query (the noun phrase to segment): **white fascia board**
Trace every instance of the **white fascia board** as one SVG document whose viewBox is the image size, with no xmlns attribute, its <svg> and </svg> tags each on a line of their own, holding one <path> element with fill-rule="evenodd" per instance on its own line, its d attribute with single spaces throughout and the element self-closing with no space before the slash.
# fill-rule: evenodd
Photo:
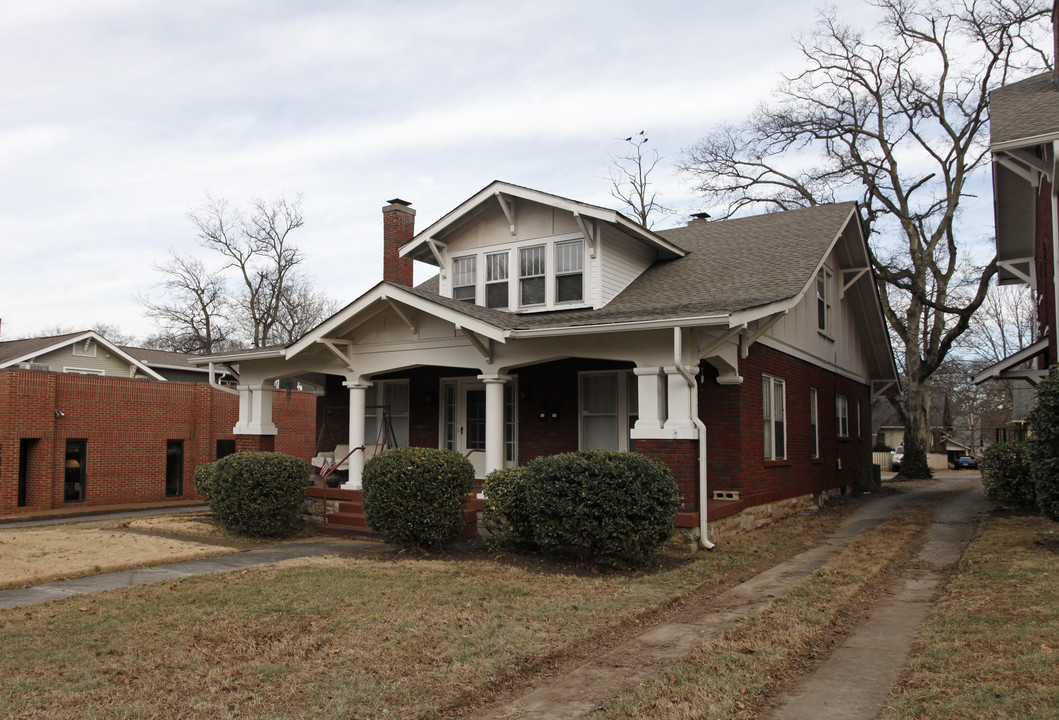
<svg viewBox="0 0 1059 720">
<path fill-rule="evenodd" d="M 359 298 L 328 320 L 287 348 L 285 357 L 292 358 L 316 343 L 321 338 L 329 337 L 332 331 L 368 310 L 372 305 L 389 300 L 399 302 L 421 312 L 429 314 L 502 343 L 506 341 L 504 332 L 498 328 L 394 286 L 386 284 L 380 284 Z"/>
<path fill-rule="evenodd" d="M 1030 147 L 1041 144 L 1050 143 L 1059 139 L 1059 134 L 1054 132 L 1007 141 L 990 145 L 990 151 L 994 153 L 999 153 L 1008 150 Z"/>
<path fill-rule="evenodd" d="M 700 316 L 685 318 L 670 318 L 655 320 L 568 326 L 551 328 L 513 330 L 507 331 L 506 336 L 512 338 L 533 338 L 620 332 L 662 329 L 671 329 L 677 327 L 697 327 L 712 326 L 729 327 L 730 317 L 727 313 L 718 315 Z"/>
<path fill-rule="evenodd" d="M 416 254 L 431 240 L 459 221 L 469 212 L 486 202 L 495 202 L 494 195 L 498 193 L 554 207 L 621 227 L 624 231 L 676 257 L 683 257 L 687 253 L 655 233 L 629 220 L 616 211 L 575 201 L 540 191 L 499 181 L 495 181 L 483 189 L 419 233 L 408 243 L 399 249 L 400 257 Z M 434 259 L 432 252 L 428 257 L 416 258 L 431 264 Z"/>
<path fill-rule="evenodd" d="M 766 305 L 732 313 L 730 317 L 729 328 L 747 324 L 780 313 L 790 311 L 800 303 L 804 295 L 804 290 L 802 293 L 786 300 L 777 301 Z"/>
<path fill-rule="evenodd" d="M 37 357 L 83 341 L 90 338 L 99 339 L 99 336 L 93 331 L 87 331 L 72 338 L 68 338 L 40 349 L 35 350 L 13 359 L 7 362 L 7 366 L 16 366 L 21 363 L 28 362 Z"/>
<path fill-rule="evenodd" d="M 990 366 L 973 376 L 972 381 L 975 385 L 981 384 L 987 380 L 999 378 L 1003 372 L 1028 360 L 1046 350 L 1048 346 L 1048 338 L 1044 337 L 1027 347 Z"/>
<path fill-rule="evenodd" d="M 189 361 L 196 366 L 206 366 L 210 363 L 218 364 L 237 363 L 263 359 L 284 358 L 286 352 L 286 348 L 269 348 L 256 350 L 238 351 L 201 356 Z"/>
</svg>

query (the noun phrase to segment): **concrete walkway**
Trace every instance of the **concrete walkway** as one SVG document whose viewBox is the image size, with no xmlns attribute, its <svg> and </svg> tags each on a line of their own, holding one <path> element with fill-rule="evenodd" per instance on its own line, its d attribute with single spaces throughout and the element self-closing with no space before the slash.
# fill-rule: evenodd
<svg viewBox="0 0 1059 720">
<path fill-rule="evenodd" d="M 95 593 L 127 587 L 200 575 L 244 569 L 252 566 L 272 563 L 294 558 L 333 555 L 349 555 L 389 551 L 388 547 L 378 542 L 364 541 L 331 540 L 284 544 L 227 555 L 154 567 L 115 572 L 66 581 L 50 583 L 23 589 L 0 591 L 0 609 L 21 607 L 76 595 Z"/>
<path fill-rule="evenodd" d="M 688 607 L 675 617 L 512 700 L 470 716 L 477 720 L 570 720 L 586 715 L 685 657 L 706 642 L 736 624 L 739 618 L 757 612 L 772 598 L 785 591 L 842 550 L 848 541 L 875 528 L 899 512 L 916 506 L 930 494 L 940 493 L 944 501 L 934 520 L 920 559 L 934 564 L 934 571 L 911 569 L 902 592 L 896 594 L 886 610 L 879 610 L 876 624 L 861 628 L 847 642 L 851 649 L 867 647 L 867 657 L 840 657 L 822 668 L 773 716 L 775 720 L 814 719 L 868 720 L 878 713 L 907 658 L 913 635 L 927 613 L 944 569 L 959 557 L 976 524 L 977 515 L 986 505 L 980 488 L 963 478 L 941 481 L 929 489 L 882 497 L 870 502 L 848 518 L 839 529 L 818 546 L 764 572 L 713 599 L 706 607 Z"/>
</svg>

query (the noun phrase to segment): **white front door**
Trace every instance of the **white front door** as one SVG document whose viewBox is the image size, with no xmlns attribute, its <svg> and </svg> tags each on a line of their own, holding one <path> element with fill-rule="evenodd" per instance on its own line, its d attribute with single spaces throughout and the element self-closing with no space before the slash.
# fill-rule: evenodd
<svg viewBox="0 0 1059 720">
<path fill-rule="evenodd" d="M 441 448 L 454 450 L 467 457 L 474 467 L 477 478 L 484 478 L 486 474 L 486 385 L 476 379 L 443 380 L 442 389 Z M 505 388 L 505 438 L 511 437 L 510 446 L 514 447 L 513 438 L 514 394 L 512 389 Z M 505 465 L 514 465 L 510 450 L 505 447 Z"/>
</svg>

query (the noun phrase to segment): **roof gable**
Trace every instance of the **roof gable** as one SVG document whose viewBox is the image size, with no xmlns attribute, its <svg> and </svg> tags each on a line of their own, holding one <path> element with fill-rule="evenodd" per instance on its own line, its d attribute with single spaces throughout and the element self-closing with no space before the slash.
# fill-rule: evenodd
<svg viewBox="0 0 1059 720">
<path fill-rule="evenodd" d="M 14 367 L 20 364 L 85 341 L 92 341 L 136 368 L 145 375 L 154 379 L 164 381 L 164 377 L 94 331 L 90 330 L 62 335 L 3 342 L 0 342 L 0 367 Z"/>
</svg>

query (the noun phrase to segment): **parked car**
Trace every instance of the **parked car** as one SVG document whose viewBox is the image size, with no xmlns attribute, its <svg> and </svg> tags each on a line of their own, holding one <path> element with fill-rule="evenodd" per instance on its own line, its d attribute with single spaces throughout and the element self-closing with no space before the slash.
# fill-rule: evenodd
<svg viewBox="0 0 1059 720">
<path fill-rule="evenodd" d="M 954 469 L 958 470 L 961 469 L 967 469 L 976 470 L 980 468 L 978 462 L 974 457 L 968 456 L 961 456 L 956 458 L 953 464 Z"/>
<path fill-rule="evenodd" d="M 893 451 L 892 462 L 892 469 L 895 473 L 900 470 L 901 463 L 903 459 L 904 451 L 903 446 L 899 446 Z"/>
</svg>

